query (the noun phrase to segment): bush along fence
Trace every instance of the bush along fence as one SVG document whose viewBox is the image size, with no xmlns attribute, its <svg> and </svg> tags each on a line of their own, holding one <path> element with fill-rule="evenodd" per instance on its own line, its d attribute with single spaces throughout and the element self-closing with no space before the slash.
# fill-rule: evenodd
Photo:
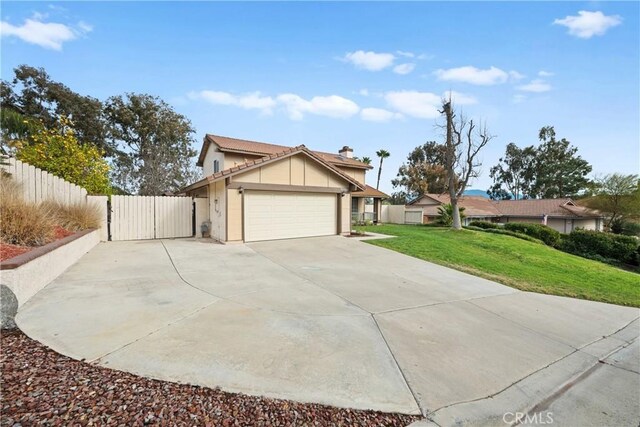
<svg viewBox="0 0 640 427">
<path fill-rule="evenodd" d="M 108 239 L 107 219 L 107 196 L 94 196 L 88 195 L 85 189 L 52 174 L 14 158 L 7 158 L 1 167 L 3 171 L 11 175 L 11 177 L 20 187 L 23 195 L 23 199 L 27 202 L 35 204 L 52 201 L 64 205 L 84 205 L 88 203 L 92 203 L 99 207 L 103 215 L 104 220 L 101 225 L 100 230 L 100 240 L 105 241 Z"/>
</svg>

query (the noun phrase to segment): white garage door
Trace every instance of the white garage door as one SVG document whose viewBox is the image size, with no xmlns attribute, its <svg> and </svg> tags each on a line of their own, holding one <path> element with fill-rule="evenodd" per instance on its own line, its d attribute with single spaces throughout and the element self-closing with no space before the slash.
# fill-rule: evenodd
<svg viewBox="0 0 640 427">
<path fill-rule="evenodd" d="M 245 191 L 244 198 L 244 214 L 245 242 L 256 241 L 330 235 L 337 235 L 337 195 L 330 193 L 305 193 L 283 192 Z"/>
</svg>

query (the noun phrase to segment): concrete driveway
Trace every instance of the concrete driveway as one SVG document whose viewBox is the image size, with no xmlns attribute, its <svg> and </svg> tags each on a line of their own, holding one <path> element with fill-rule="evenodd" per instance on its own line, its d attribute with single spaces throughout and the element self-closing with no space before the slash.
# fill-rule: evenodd
<svg viewBox="0 0 640 427">
<path fill-rule="evenodd" d="M 640 418 L 640 362 L 638 309 L 524 292 L 351 239 L 336 236 L 227 246 L 190 240 L 116 242 L 102 243 L 27 303 L 17 315 L 17 324 L 27 335 L 70 357 L 154 378 L 216 387 L 231 391 L 347 407 L 427 414 L 440 425 L 464 423 L 493 425 L 511 420 L 516 412 L 545 413 L 573 425 L 580 413 L 585 416 L 581 425 L 637 425 Z"/>
</svg>

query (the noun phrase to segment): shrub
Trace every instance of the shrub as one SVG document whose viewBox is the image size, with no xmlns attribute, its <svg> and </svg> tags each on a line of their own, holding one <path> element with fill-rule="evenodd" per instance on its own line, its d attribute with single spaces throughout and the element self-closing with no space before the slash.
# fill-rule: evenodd
<svg viewBox="0 0 640 427">
<path fill-rule="evenodd" d="M 471 225 L 463 227 L 466 229 L 483 232 L 497 234 L 506 235 L 524 240 L 531 242 L 540 244 L 544 244 L 544 242 L 528 235 L 498 228 L 483 228 Z"/>
<path fill-rule="evenodd" d="M 109 165 L 98 148 L 91 144 L 81 144 L 77 139 L 70 120 L 62 118 L 60 124 L 63 130 L 53 129 L 42 129 L 38 132 L 31 135 L 29 144 L 20 144 L 17 151 L 17 159 L 46 171 L 86 189 L 89 194 L 110 194 L 111 190 L 109 178 Z"/>
<path fill-rule="evenodd" d="M 20 187 L 11 177 L 0 175 L 0 215 L 0 239 L 3 243 L 27 246 L 41 246 L 55 239 L 53 219 L 50 212 L 45 206 L 28 203 L 22 197 Z"/>
<path fill-rule="evenodd" d="M 476 220 L 469 223 L 470 226 L 478 227 L 484 229 L 496 229 L 500 227 L 500 225 L 496 223 L 485 221 Z"/>
<path fill-rule="evenodd" d="M 549 246 L 557 247 L 560 243 L 561 239 L 561 234 L 557 231 L 547 226 L 541 224 L 527 223 L 519 223 L 515 222 L 513 223 L 506 223 L 503 227 L 507 230 L 519 233 L 522 233 L 542 241 Z"/>
<path fill-rule="evenodd" d="M 452 226 L 453 222 L 453 208 L 451 204 L 445 204 L 438 207 L 439 218 L 435 221 L 444 226 Z M 461 222 L 465 217 L 464 213 L 465 208 L 463 207 L 458 207 Z"/>
<path fill-rule="evenodd" d="M 51 201 L 48 201 L 43 204 L 50 212 L 56 224 L 65 229 L 73 232 L 100 227 L 101 219 L 101 211 L 97 205 L 89 203 L 85 204 L 77 203 L 66 205 Z"/>
<path fill-rule="evenodd" d="M 618 235 L 588 230 L 575 230 L 563 239 L 561 250 L 588 258 L 600 257 L 622 263 L 626 263 L 637 264 L 638 260 L 637 258 L 639 242 L 637 238 L 630 236 Z"/>
</svg>

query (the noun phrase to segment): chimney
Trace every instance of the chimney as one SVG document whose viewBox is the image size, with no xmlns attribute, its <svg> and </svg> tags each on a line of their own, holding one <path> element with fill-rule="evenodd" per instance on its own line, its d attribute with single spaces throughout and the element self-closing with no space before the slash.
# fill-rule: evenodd
<svg viewBox="0 0 640 427">
<path fill-rule="evenodd" d="M 353 158 L 353 149 L 348 146 L 344 146 L 343 148 L 338 151 L 339 155 L 349 158 Z"/>
</svg>

